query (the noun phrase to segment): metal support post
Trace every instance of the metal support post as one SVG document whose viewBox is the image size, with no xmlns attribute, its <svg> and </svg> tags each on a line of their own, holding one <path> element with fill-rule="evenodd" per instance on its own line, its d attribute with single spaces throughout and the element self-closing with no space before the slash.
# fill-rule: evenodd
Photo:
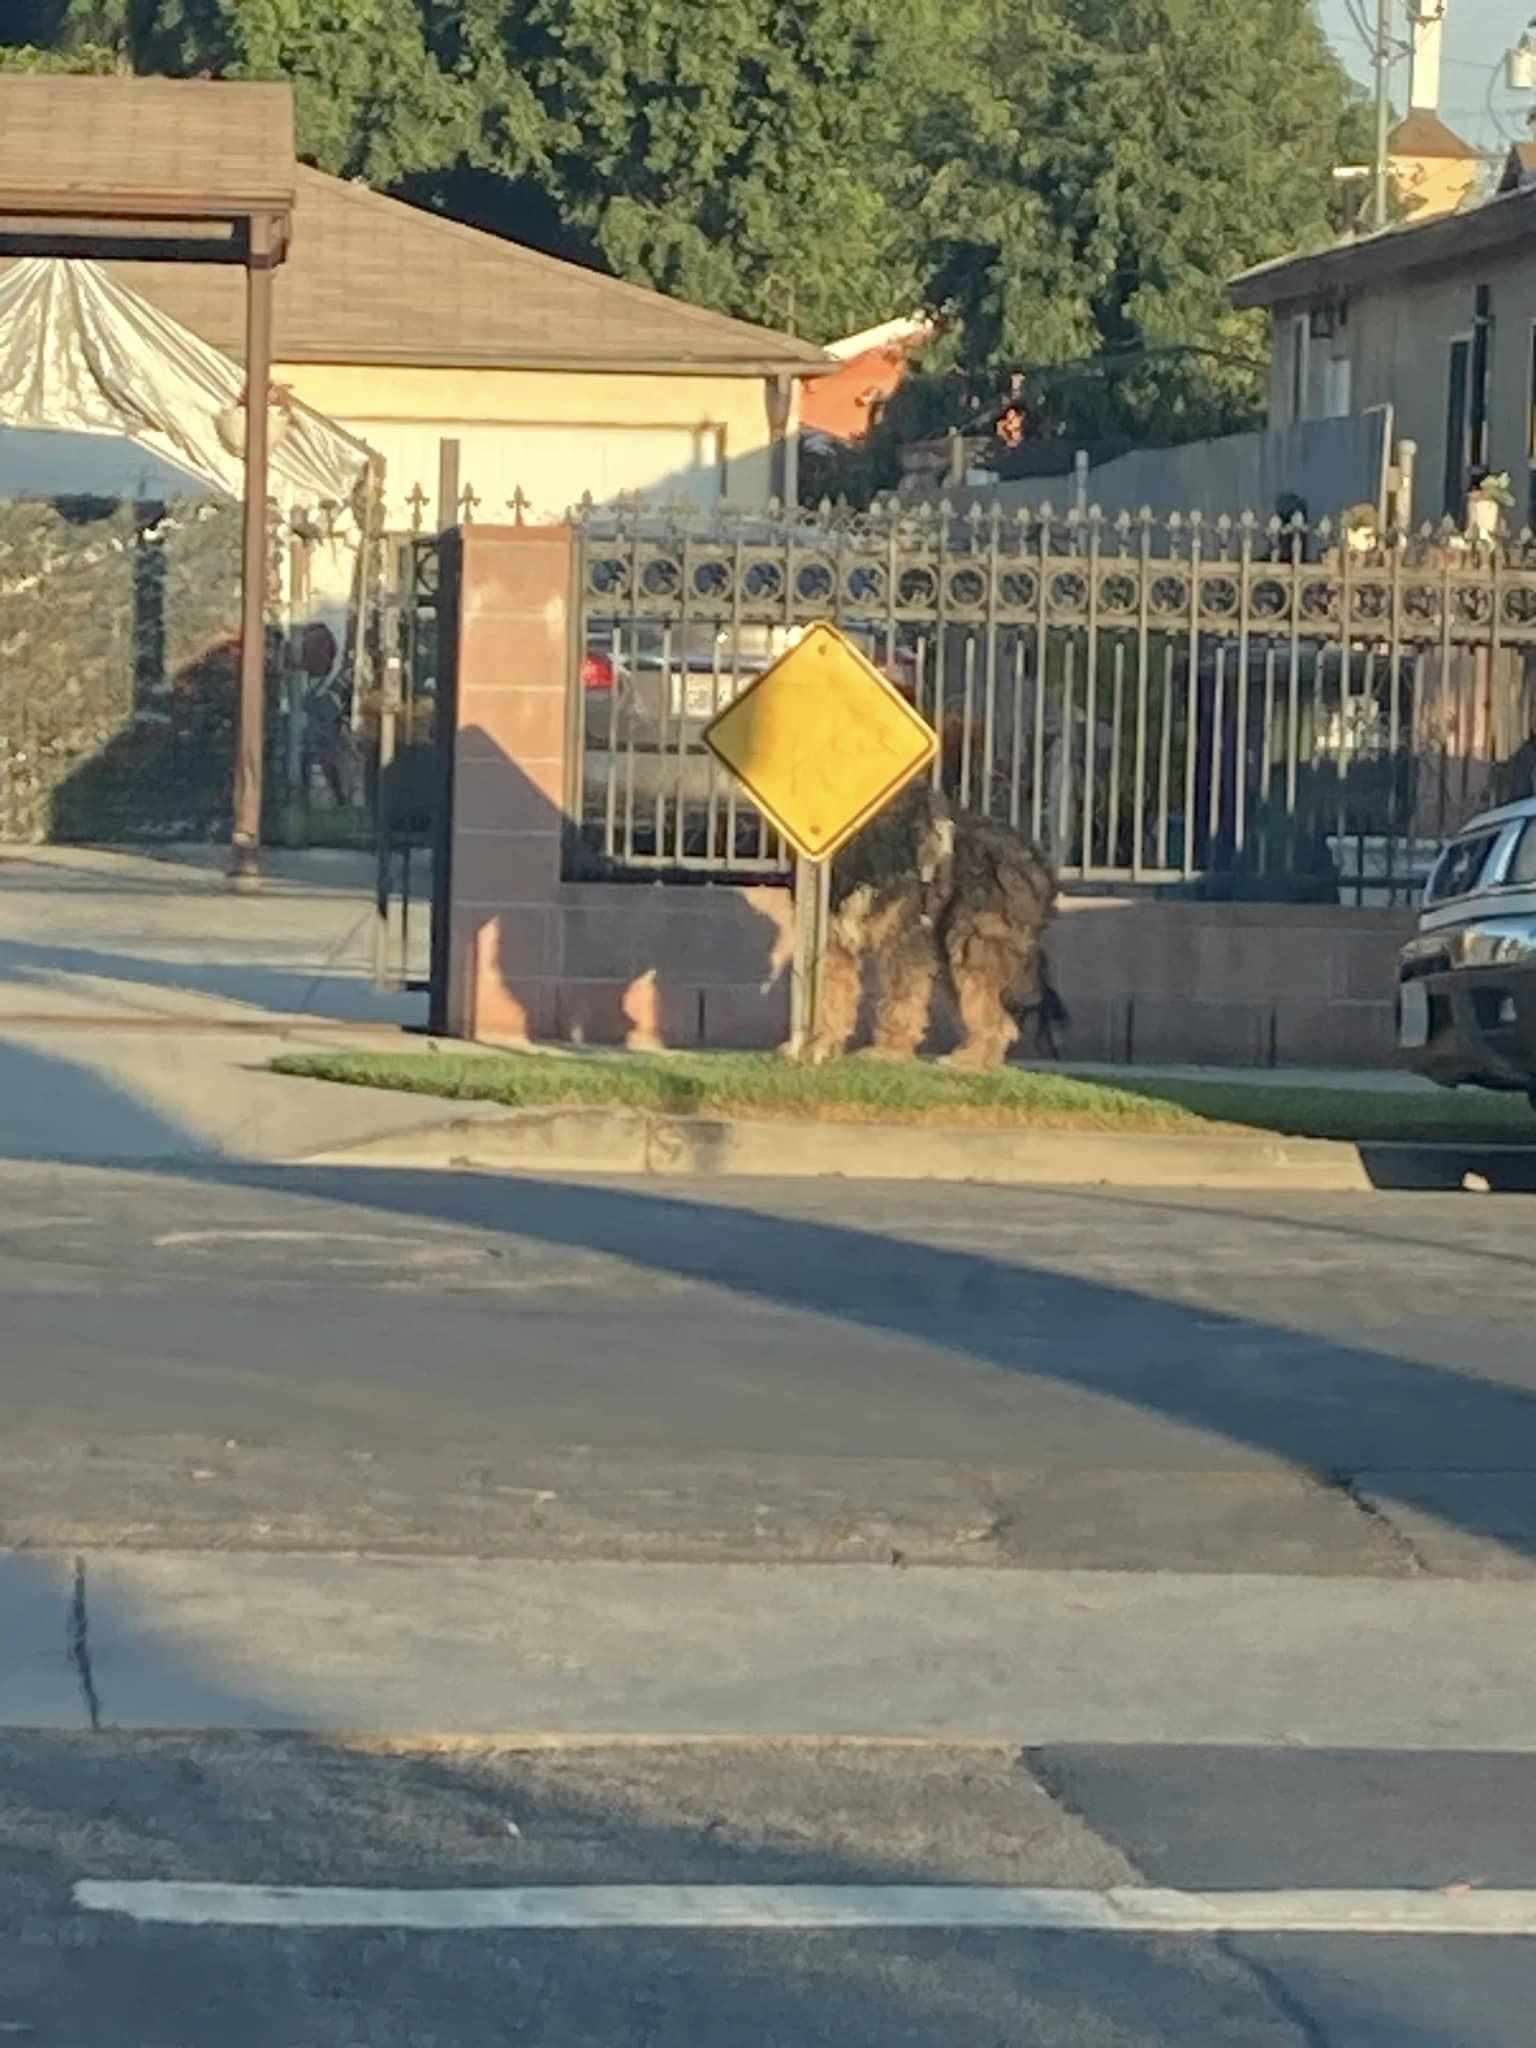
<svg viewBox="0 0 1536 2048">
<path fill-rule="evenodd" d="M 798 1059 L 806 1057 L 820 1020 L 822 975 L 830 914 L 831 864 L 798 857 L 796 862 L 794 892 L 794 915 L 789 1056 Z"/>
<path fill-rule="evenodd" d="M 239 692 L 235 736 L 234 793 L 230 878 L 234 887 L 254 887 L 259 879 L 265 715 L 266 623 L 269 541 L 268 527 L 269 399 L 271 382 L 273 286 L 276 260 L 274 224 L 258 215 L 251 220 L 246 277 L 246 316 L 245 485 Z"/>
</svg>

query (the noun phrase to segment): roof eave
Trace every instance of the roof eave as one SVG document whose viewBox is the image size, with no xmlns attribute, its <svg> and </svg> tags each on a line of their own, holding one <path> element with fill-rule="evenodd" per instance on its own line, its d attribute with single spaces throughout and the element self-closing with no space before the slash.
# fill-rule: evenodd
<svg viewBox="0 0 1536 2048">
<path fill-rule="evenodd" d="M 1362 284 L 1478 254 L 1536 234 L 1536 192 L 1511 192 L 1464 212 L 1455 212 L 1415 226 L 1394 229 L 1324 250 L 1279 259 L 1239 275 L 1227 284 L 1229 301 L 1239 310 L 1263 309 L 1313 296 L 1330 288 Z"/>
<path fill-rule="evenodd" d="M 693 376 L 706 375 L 757 378 L 784 376 L 822 377 L 840 366 L 834 361 L 777 358 L 645 357 L 626 352 L 602 357 L 525 351 L 384 349 L 375 346 L 345 354 L 333 348 L 283 347 L 279 341 L 278 356 L 283 363 L 435 369 L 479 368 L 512 371 Z"/>
<path fill-rule="evenodd" d="M 50 187 L 0 186 L 0 215 L 39 218 L 55 217 L 139 221 L 239 220 L 254 215 L 291 215 L 296 204 L 293 188 L 260 193 L 197 194 L 181 190 L 139 190 L 126 185 L 84 186 L 57 185 Z"/>
</svg>

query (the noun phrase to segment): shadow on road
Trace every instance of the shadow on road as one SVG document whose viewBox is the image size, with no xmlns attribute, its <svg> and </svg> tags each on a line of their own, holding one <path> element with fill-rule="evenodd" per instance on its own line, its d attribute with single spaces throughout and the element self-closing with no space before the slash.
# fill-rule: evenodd
<svg viewBox="0 0 1536 2048">
<path fill-rule="evenodd" d="M 782 1932 L 427 1933 L 195 1929 L 76 1914 L 69 1893 L 78 1878 L 436 1887 L 557 1883 L 944 1883 L 974 1879 L 977 1865 L 949 1832 L 957 1813 L 973 1814 L 996 1862 L 980 1875 L 996 1883 L 1050 1868 L 1052 1822 L 1029 1776 L 1010 1761 L 940 1754 L 899 1764 L 833 1752 L 749 1760 L 734 1752 L 386 1757 L 301 1738 L 102 1735 L 0 1737 L 0 2019 L 9 2029 L 106 2048 L 216 2039 L 230 2048 L 304 2042 L 306 2048 L 478 2048 L 523 2041 L 545 2048 L 1007 2048 L 1072 2048 L 1109 2040 L 1128 2048 L 1294 2048 L 1294 2021 L 1263 1979 L 1214 1943 L 945 1932 Z M 1432 2048 L 1432 2037 L 1404 2031 L 1397 2048 Z"/>
<path fill-rule="evenodd" d="M 1422 1495 L 1401 1485 L 1407 1473 L 1536 1473 L 1536 1393 L 1483 1367 L 1460 1370 L 1291 1325 L 1050 1268 L 1029 1258 L 1031 1205 L 1084 1198 L 998 1192 L 997 1203 L 1019 1200 L 1019 1255 L 1007 1258 L 924 1243 L 911 1236 L 748 1206 L 741 1192 L 723 1203 L 617 1185 L 488 1175 L 342 1168 L 266 1169 L 222 1161 L 170 1170 L 201 1209 L 213 1185 L 244 1187 L 611 1256 L 642 1271 L 676 1276 L 748 1303 L 789 1310 L 930 1348 L 939 1374 L 945 1356 L 1080 1391 L 1231 1442 L 1329 1480 L 1366 1469 L 1380 1476 L 1375 1491 L 1422 1507 Z M 1483 1509 L 1448 1496 L 1432 1512 L 1475 1535 L 1491 1534 Z M 1495 1532 L 1515 1549 L 1536 1555 L 1536 1519 Z M 1392 1269 L 1383 1265 L 1382 1327 L 1393 1323 Z M 1512 1296 L 1495 1319 L 1525 1326 Z M 1524 1370 L 1529 1355 L 1516 1351 L 1507 1360 L 1511 1374 Z M 786 1328 L 787 1345 L 805 1336 Z"/>
</svg>

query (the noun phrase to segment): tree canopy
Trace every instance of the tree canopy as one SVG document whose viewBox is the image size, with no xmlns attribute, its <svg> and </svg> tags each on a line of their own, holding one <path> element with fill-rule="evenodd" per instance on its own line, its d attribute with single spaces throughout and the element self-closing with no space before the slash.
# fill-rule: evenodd
<svg viewBox="0 0 1536 2048">
<path fill-rule="evenodd" d="M 1191 435 L 1239 422 L 1255 403 L 1258 333 L 1225 305 L 1222 284 L 1237 268 L 1327 235 L 1334 163 L 1353 147 L 1357 101 L 1306 0 L 11 0 L 5 35 L 12 59 L 183 75 L 286 76 L 295 84 L 302 152 L 312 161 L 720 309 L 825 338 L 926 305 L 944 317 L 933 369 L 961 403 L 1012 388 L 1047 429 Z"/>
</svg>

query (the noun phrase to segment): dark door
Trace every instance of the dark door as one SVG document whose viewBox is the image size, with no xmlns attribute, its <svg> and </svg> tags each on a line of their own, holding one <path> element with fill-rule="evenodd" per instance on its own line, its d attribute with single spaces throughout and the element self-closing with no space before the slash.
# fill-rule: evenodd
<svg viewBox="0 0 1536 2048">
<path fill-rule="evenodd" d="M 1469 414 L 1471 343 L 1465 339 L 1452 342 L 1449 358 L 1446 423 L 1444 513 L 1459 522 L 1464 518 L 1470 456 L 1469 445 Z"/>
</svg>

